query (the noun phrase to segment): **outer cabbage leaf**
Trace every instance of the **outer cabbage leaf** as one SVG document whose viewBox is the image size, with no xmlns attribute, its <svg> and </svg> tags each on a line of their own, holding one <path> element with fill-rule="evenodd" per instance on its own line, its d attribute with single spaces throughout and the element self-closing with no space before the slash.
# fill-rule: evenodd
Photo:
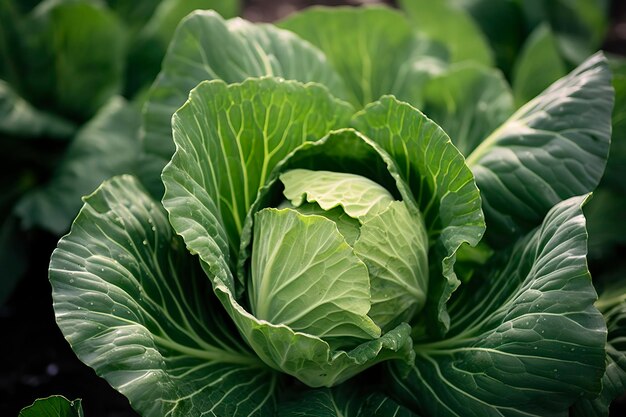
<svg viewBox="0 0 626 417">
<path fill-rule="evenodd" d="M 613 105 L 613 90 L 610 83 L 610 73 L 604 56 L 600 53 L 591 57 L 567 76 L 556 82 L 540 95 L 522 107 L 506 122 L 479 145 L 467 158 L 467 163 L 472 169 L 481 192 L 491 239 L 508 242 L 539 224 L 549 209 L 559 201 L 591 191 L 597 186 L 605 167 L 611 132 L 611 113 Z"/>
<path fill-rule="evenodd" d="M 424 112 L 444 129 L 460 152 L 464 155 L 468 155 L 494 130 L 507 120 L 514 111 L 513 98 L 507 82 L 499 71 L 468 63 L 452 65 L 448 71 L 431 79 L 426 86 Z"/>
<path fill-rule="evenodd" d="M 93 194 L 88 197 L 69 234 L 61 240 L 51 259 L 50 272 L 57 323 L 78 357 L 129 399 L 132 406 L 145 417 L 204 415 L 219 416 L 228 415 L 239 416 L 272 414 L 275 377 L 240 340 L 211 290 L 211 285 L 194 258 L 188 254 L 181 239 L 175 235 L 160 204 L 149 196 L 134 177 L 124 176 L 107 181 Z"/>
<path fill-rule="evenodd" d="M 358 417 L 362 416 L 375 417 L 418 417 L 413 412 L 395 402 L 389 397 L 380 393 L 364 393 L 352 386 L 345 385 L 332 389 L 317 389 L 307 391 L 298 396 L 297 400 L 285 402 L 279 406 L 278 417 Z"/>
<path fill-rule="evenodd" d="M 492 52 L 485 37 L 470 15 L 447 0 L 400 0 L 400 5 L 409 15 L 416 25 L 417 30 L 425 33 L 431 38 L 441 42 L 449 48 L 451 62 L 472 61 L 488 66 L 493 65 L 493 59 Z"/>
<path fill-rule="evenodd" d="M 21 410 L 18 417 L 84 417 L 80 398 L 71 402 L 62 396 L 49 396 L 51 397 L 37 399 L 33 404 Z"/>
<path fill-rule="evenodd" d="M 355 115 L 353 125 L 383 148 L 397 164 L 399 174 L 409 187 L 424 218 L 432 253 L 430 257 L 431 276 L 425 316 L 444 331 L 450 325 L 445 303 L 460 283 L 454 271 L 455 253 L 464 241 L 473 246 L 480 241 L 485 229 L 480 196 L 471 172 L 465 164 L 462 156 L 442 129 L 416 109 L 391 97 L 384 97 L 381 101 L 374 103 Z"/>
<path fill-rule="evenodd" d="M 344 7 L 314 7 L 295 14 L 280 22 L 279 26 L 287 29 L 317 46 L 324 52 L 333 66 L 342 77 L 349 90 L 349 101 L 359 108 L 387 94 L 393 94 L 400 99 L 408 101 L 415 105 L 421 105 L 423 86 L 430 76 L 443 70 L 446 64 L 447 54 L 441 46 L 415 33 L 405 16 L 395 10 L 381 7 L 356 8 Z"/>
<path fill-rule="evenodd" d="M 601 293 L 596 305 L 604 315 L 608 330 L 606 350 L 606 371 L 602 379 L 602 390 L 599 396 L 593 399 L 580 399 L 572 408 L 572 417 L 607 417 L 609 413 L 609 407 L 614 400 L 626 393 L 626 284 L 624 280 L 626 269 L 622 266 L 615 266 L 610 276 L 603 276 L 599 281 L 609 281 Z"/>
<path fill-rule="evenodd" d="M 626 160 L 626 61 L 612 58 L 609 62 L 613 73 L 613 85 L 616 91 L 616 100 L 613 115 L 613 134 L 609 159 L 606 171 L 601 183 L 589 204 L 585 208 L 585 214 L 588 220 L 589 242 L 589 257 L 591 261 L 591 268 L 597 288 L 604 288 L 596 305 L 604 315 L 608 328 L 607 353 L 607 369 L 603 379 L 603 389 L 599 396 L 593 400 L 583 399 L 577 402 L 572 409 L 572 416 L 607 417 L 609 406 L 614 399 L 626 393 L 626 347 L 624 330 L 626 323 L 626 289 L 624 283 L 626 268 L 621 258 L 622 246 L 626 241 L 626 227 L 623 222 L 615 220 L 624 217 L 626 200 L 625 188 L 623 179 Z"/>
<path fill-rule="evenodd" d="M 37 226 L 58 235 L 65 233 L 82 205 L 81 197 L 92 192 L 101 182 L 116 175 L 130 173 L 134 170 L 139 151 L 139 133 L 140 115 L 138 109 L 118 95 L 103 106 L 93 118 L 79 130 L 49 182 L 43 186 L 25 195 L 18 203 L 15 210 L 22 220 L 25 228 Z"/>
<path fill-rule="evenodd" d="M 274 76 L 306 82 L 314 81 L 324 84 L 338 97 L 342 97 L 344 88 L 339 77 L 330 66 L 321 52 L 292 34 L 270 25 L 256 25 L 237 18 L 225 22 L 215 11 L 197 11 L 183 20 L 176 31 L 163 62 L 162 69 L 151 89 L 145 108 L 143 121 L 145 158 L 141 166 L 140 178 L 155 195 L 162 195 L 162 184 L 158 181 L 160 172 L 174 153 L 174 144 L 172 140 L 171 118 L 175 111 L 187 100 L 189 92 L 201 81 L 220 79 L 228 83 L 242 82 L 249 77 Z"/>
<path fill-rule="evenodd" d="M 620 245 L 626 244 L 626 223 L 614 220 L 621 218 L 626 215 L 626 183 L 623 178 L 626 171 L 626 59 L 611 57 L 609 62 L 613 77 L 613 85 L 615 89 L 615 105 L 612 118 L 612 132 L 611 145 L 605 173 L 599 186 L 590 202 L 585 208 L 585 213 L 588 220 L 588 228 L 590 237 L 589 246 L 589 256 L 593 259 L 621 259 L 620 253 Z M 601 267 L 608 263 L 605 261 L 600 261 Z"/>
<path fill-rule="evenodd" d="M 612 81 L 615 92 L 615 104 L 612 117 L 612 128 L 613 126 L 610 154 L 602 184 L 608 186 L 626 196 L 626 183 L 623 179 L 623 173 L 626 172 L 626 58 L 609 57 L 609 65 L 613 77 Z"/>
<path fill-rule="evenodd" d="M 396 393 L 415 408 L 428 415 L 447 416 L 568 416 L 568 406 L 583 395 L 593 397 L 601 388 L 600 380 L 604 372 L 606 329 L 603 317 L 593 304 L 597 297 L 586 266 L 586 231 L 581 206 L 585 197 L 575 197 L 558 204 L 547 215 L 541 226 L 521 240 L 504 256 L 490 262 L 484 267 L 484 279 L 474 280 L 457 293 L 451 305 L 452 327 L 445 339 L 417 345 L 415 366 L 410 369 L 397 364 L 391 367 Z"/>
</svg>

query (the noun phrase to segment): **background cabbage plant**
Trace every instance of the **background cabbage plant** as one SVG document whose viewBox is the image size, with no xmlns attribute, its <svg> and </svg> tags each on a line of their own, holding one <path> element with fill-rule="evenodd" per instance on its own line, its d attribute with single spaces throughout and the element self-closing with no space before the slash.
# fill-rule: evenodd
<svg viewBox="0 0 626 417">
<path fill-rule="evenodd" d="M 0 179 L 2 194 L 0 201 L 0 266 L 4 272 L 0 293 L 0 304 L 4 305 L 18 281 L 34 261 L 33 252 L 39 251 L 40 241 L 65 235 L 82 204 L 81 197 L 91 192 L 104 180 L 116 175 L 134 172 L 140 147 L 139 131 L 145 91 L 157 75 L 167 46 L 179 21 L 194 9 L 212 8 L 229 17 L 237 15 L 239 3 L 235 0 L 158 0 L 144 0 L 129 2 L 110 0 L 4 0 L 0 6 L 0 138 L 7 150 L 0 159 L 8 174 Z"/>
</svg>

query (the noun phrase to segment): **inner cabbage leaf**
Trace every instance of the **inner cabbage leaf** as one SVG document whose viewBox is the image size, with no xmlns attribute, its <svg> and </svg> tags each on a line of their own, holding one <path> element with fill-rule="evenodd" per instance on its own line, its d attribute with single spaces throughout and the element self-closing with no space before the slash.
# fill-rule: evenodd
<svg viewBox="0 0 626 417">
<path fill-rule="evenodd" d="M 371 309 L 368 314 L 381 328 L 386 329 L 403 321 L 408 321 L 424 307 L 428 284 L 428 238 L 420 210 L 410 210 L 403 201 L 396 201 L 387 189 L 366 178 L 355 174 L 295 169 L 281 174 L 280 178 L 285 187 L 284 194 L 299 211 L 313 202 L 324 210 L 331 210 L 338 206 L 350 217 L 359 221 L 358 236 L 351 245 L 358 258 L 365 262 L 371 286 Z"/>
</svg>

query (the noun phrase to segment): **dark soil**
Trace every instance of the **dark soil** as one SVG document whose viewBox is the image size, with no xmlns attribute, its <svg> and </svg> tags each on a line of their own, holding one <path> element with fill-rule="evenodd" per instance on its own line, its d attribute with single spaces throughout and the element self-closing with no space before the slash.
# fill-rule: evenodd
<svg viewBox="0 0 626 417">
<path fill-rule="evenodd" d="M 606 36 L 606 38 L 603 49 L 609 52 L 624 56 L 626 56 L 626 1 L 620 0 L 613 0 L 612 3 L 610 15 L 611 19 L 611 24 Z"/>
<path fill-rule="evenodd" d="M 63 395 L 70 399 L 82 398 L 86 417 L 124 417 L 137 416 L 130 407 L 126 398 L 111 388 L 105 380 L 97 376 L 94 371 L 78 360 L 56 325 L 52 305 L 51 290 L 47 277 L 47 269 L 50 255 L 56 244 L 56 239 L 43 233 L 38 236 L 37 244 L 33 246 L 30 254 L 31 266 L 6 305 L 0 308 L 0 326 L 3 336 L 0 349 L 3 364 L 0 373 L 0 416 L 16 417 L 22 407 L 32 404 L 35 399 L 57 394 Z"/>
<path fill-rule="evenodd" d="M 47 268 L 50 254 L 56 245 L 56 239 L 48 235 L 42 234 L 37 237 L 37 244 L 31 248 L 31 265 L 27 273 L 6 305 L 0 308 L 0 326 L 3 336 L 0 346 L 0 356 L 2 360 L 0 371 L 0 416 L 16 416 L 21 408 L 30 404 L 38 398 L 60 393 L 70 399 L 82 398 L 86 417 L 124 417 L 137 416 L 123 396 L 114 390 L 90 368 L 79 361 L 63 338 L 54 320 L 50 286 L 47 280 Z M 285 16 L 298 9 L 315 4 L 331 5 L 372 3 L 373 1 L 248 0 L 243 13 L 245 18 L 255 21 L 272 21 Z M 604 49 L 626 56 L 626 1 L 614 0 L 611 14 L 613 22 Z M 624 415 L 621 404 L 613 410 L 612 415 Z M 394 1 L 385 1 L 390 5 Z"/>
</svg>

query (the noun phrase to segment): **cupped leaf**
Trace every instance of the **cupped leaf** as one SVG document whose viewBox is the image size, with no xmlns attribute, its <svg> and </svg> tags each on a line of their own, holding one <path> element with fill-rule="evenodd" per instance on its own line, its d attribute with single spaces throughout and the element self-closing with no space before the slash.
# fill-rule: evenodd
<svg viewBox="0 0 626 417">
<path fill-rule="evenodd" d="M 139 136 L 140 113 L 133 105 L 117 95 L 100 109 L 94 118 L 81 128 L 72 142 L 49 182 L 43 186 L 27 194 L 20 200 L 15 209 L 27 229 L 36 225 L 57 235 L 65 233 L 82 205 L 81 197 L 90 193 L 103 181 L 116 175 L 130 173 L 134 170 L 140 147 Z"/>
<path fill-rule="evenodd" d="M 295 377 L 310 387 L 334 386 L 341 383 L 368 368 L 380 362 L 395 359 L 411 364 L 414 354 L 410 335 L 411 327 L 404 322 L 378 338 L 362 343 L 350 350 L 335 350 L 325 341 L 315 336 L 295 331 L 285 325 L 276 325 L 255 317 L 237 302 L 229 285 L 217 275 L 209 275 L 213 278 L 215 292 L 242 335 L 260 358 L 271 367 Z"/>
<path fill-rule="evenodd" d="M 55 116 L 38 110 L 18 95 L 6 82 L 0 80 L 0 134 L 7 135 L 29 137 L 37 137 L 66 138 L 71 136 L 75 129 L 71 123 Z"/>
<path fill-rule="evenodd" d="M 417 30 L 425 33 L 430 37 L 444 44 L 450 51 L 451 62 L 472 61 L 489 66 L 493 65 L 493 58 L 491 50 L 485 37 L 470 15 L 460 8 L 455 7 L 452 2 L 445 0 L 401 0 L 400 5 L 415 23 Z"/>
<path fill-rule="evenodd" d="M 145 161 L 141 173 L 142 180 L 155 195 L 162 195 L 162 187 L 158 176 L 175 151 L 172 137 L 171 118 L 175 111 L 187 100 L 189 91 L 202 81 L 220 79 L 228 83 L 241 82 L 250 77 L 273 76 L 305 82 L 318 82 L 325 85 L 338 97 L 344 96 L 342 82 L 321 52 L 292 34 L 269 25 L 255 25 L 241 19 L 223 20 L 216 12 L 198 10 L 183 20 L 176 31 L 163 62 L 161 72 L 153 85 L 145 107 L 143 124 Z"/>
<path fill-rule="evenodd" d="M 197 260 L 188 254 L 181 239 L 175 235 L 160 204 L 151 198 L 134 177 L 124 176 L 107 181 L 93 194 L 88 197 L 69 234 L 61 240 L 51 259 L 50 272 L 57 323 L 77 356 L 128 398 L 132 406 L 144 416 L 232 415 L 236 416 L 272 414 L 275 377 L 241 341 L 211 291 L 211 284 L 200 268 Z"/>
<path fill-rule="evenodd" d="M 214 290 L 241 333 L 260 358 L 270 366 L 296 377 L 310 386 L 328 386 L 337 384 L 380 361 L 392 358 L 410 360 L 412 355 L 409 325 L 403 324 L 377 339 L 364 343 L 349 351 L 335 351 L 322 339 L 256 318 L 237 299 L 233 273 L 237 252 L 228 252 L 237 249 L 240 237 L 250 238 L 251 225 L 242 233 L 240 227 L 257 210 L 250 210 L 260 190 L 278 177 L 277 166 L 299 146 L 309 144 L 336 125 L 346 124 L 351 112 L 350 106 L 333 98 L 325 88 L 313 84 L 304 85 L 294 81 L 267 78 L 248 80 L 240 84 L 227 85 L 221 81 L 202 82 L 191 95 L 191 100 L 174 116 L 174 136 L 178 149 L 163 174 L 166 191 L 163 201 L 175 230 L 182 236 L 191 252 L 200 254 L 204 268 L 214 285 Z M 239 289 L 243 289 L 244 276 L 240 275 Z M 250 241 L 244 240 L 242 248 Z"/>
<path fill-rule="evenodd" d="M 402 324 L 384 334 L 380 338 L 364 343 L 349 351 L 332 351 L 327 343 L 302 333 L 295 333 L 285 326 L 270 326 L 264 322 L 260 323 L 240 305 L 233 303 L 232 291 L 225 285 L 220 285 L 216 288 L 218 296 L 223 293 L 222 300 L 242 332 L 258 354 L 269 364 L 278 363 L 279 368 L 313 387 L 335 385 L 379 362 L 390 359 L 399 359 L 410 362 L 412 354 L 410 334 L 410 325 Z M 393 160 L 373 142 L 352 129 L 344 129 L 333 132 L 316 142 L 305 142 L 276 167 L 275 171 L 271 176 L 270 182 L 277 180 L 279 173 L 294 169 L 333 169 L 338 171 L 355 173 L 376 180 L 396 196 L 399 192 L 405 202 L 411 202 L 412 197 L 400 178 Z M 243 236 L 247 236 L 252 228 L 252 216 L 248 215 L 245 222 Z M 272 187 L 268 186 L 262 190 L 251 212 L 264 200 L 264 194 Z M 239 261 L 247 259 L 247 245 L 244 239 Z"/>
<path fill-rule="evenodd" d="M 470 171 L 464 163 L 463 157 L 452 144 L 450 139 L 442 129 L 418 110 L 406 103 L 403 103 L 390 96 L 368 106 L 353 117 L 352 125 L 382 148 L 397 165 L 399 175 L 411 190 L 417 205 L 425 216 L 429 237 L 434 240 L 441 239 L 450 247 L 466 242 L 477 244 L 484 230 L 479 194 Z"/>
<path fill-rule="evenodd" d="M 613 91 L 606 59 L 600 53 L 593 56 L 567 76 L 556 82 L 540 95 L 522 107 L 506 122 L 479 145 L 467 158 L 468 165 L 472 168 L 482 195 L 487 222 L 490 227 L 489 235 L 494 241 L 507 242 L 538 225 L 552 206 L 565 199 L 591 191 L 597 186 L 605 167 L 611 132 L 611 113 L 613 105 Z"/>
<path fill-rule="evenodd" d="M 464 63 L 451 66 L 447 71 L 435 77 L 426 84 L 424 113 L 442 127 L 454 144 L 464 155 L 468 155 L 492 132 L 509 118 L 514 111 L 513 98 L 507 82 L 499 71 L 469 63 Z"/>
<path fill-rule="evenodd" d="M 459 247 L 466 242 L 475 247 L 483 235 L 485 227 L 481 206 L 481 199 L 472 174 L 462 156 L 442 129 L 416 109 L 391 97 L 385 97 L 355 115 L 352 124 L 386 151 L 395 162 L 402 180 L 410 189 L 423 216 L 432 252 L 430 256 L 431 277 L 426 311 L 423 315 L 440 326 L 444 332 L 450 324 L 446 308 L 446 302 L 460 283 L 454 271 L 455 254 Z"/>
<path fill-rule="evenodd" d="M 298 82 L 271 78 L 248 80 L 240 84 L 227 85 L 222 81 L 203 82 L 191 92 L 190 99 L 173 117 L 173 133 L 177 151 L 162 174 L 166 190 L 163 202 L 171 217 L 172 225 L 183 238 L 191 251 L 199 254 L 204 263 L 211 264 L 217 256 L 232 267 L 236 264 L 242 230 L 245 218 L 260 189 L 266 184 L 273 169 L 284 157 L 305 141 L 317 140 L 333 128 L 346 123 L 352 111 L 349 105 L 333 98 L 325 88 L 315 84 L 304 85 Z"/>
<path fill-rule="evenodd" d="M 609 413 L 609 407 L 614 400 L 626 393 L 626 284 L 623 279 L 626 269 L 617 267 L 612 273 L 611 281 L 602 292 L 596 304 L 604 316 L 607 325 L 608 333 L 606 349 L 606 371 L 602 379 L 602 390 L 599 396 L 593 399 L 581 399 L 573 406 L 571 416 L 576 417 L 607 417 Z"/>
<path fill-rule="evenodd" d="M 308 216 L 291 209 L 265 209 L 256 213 L 251 268 L 251 281 L 248 291 L 252 313 L 259 319 L 275 324 L 284 324 L 293 330 L 317 336 L 335 346 L 345 339 L 372 339 L 380 336 L 380 330 L 367 315 L 370 308 L 370 285 L 368 271 L 365 265 L 354 253 L 333 222 L 321 216 Z"/>
<path fill-rule="evenodd" d="M 23 32 L 23 46 L 24 68 L 22 84 L 25 90 L 24 97 L 37 106 L 52 107 L 58 112 L 72 118 L 83 120 L 88 119 L 101 106 L 120 90 L 121 86 L 125 48 L 125 36 L 122 25 L 117 18 L 103 3 L 86 0 L 71 0 L 65 1 L 47 0 L 40 3 L 30 14 L 24 23 L 28 30 Z"/>
<path fill-rule="evenodd" d="M 446 65 L 447 53 L 441 46 L 421 36 L 417 35 L 404 15 L 390 8 L 376 7 L 359 8 L 349 7 L 313 7 L 297 13 L 278 23 L 280 27 L 286 28 L 320 48 L 343 79 L 348 88 L 350 101 L 357 107 L 362 107 L 386 94 L 392 94 L 415 105 L 421 105 L 423 85 L 432 75 L 441 71 Z"/>
<path fill-rule="evenodd" d="M 414 413 L 397 403 L 389 397 L 381 393 L 369 393 L 362 392 L 353 386 L 344 385 L 331 389 L 320 389 L 310 390 L 298 395 L 297 399 L 283 403 L 278 408 L 278 417 L 359 417 L 363 416 L 374 417 L 418 417 Z"/>
<path fill-rule="evenodd" d="M 278 164 L 269 178 L 267 185 L 261 189 L 244 222 L 237 271 L 243 275 L 245 264 L 250 255 L 249 250 L 253 224 L 253 213 L 264 207 L 273 206 L 290 207 L 290 203 L 281 203 L 282 199 L 278 183 L 279 174 L 293 171 L 302 172 L 325 172 L 347 173 L 361 176 L 382 187 L 397 200 L 401 200 L 409 212 L 413 222 L 421 222 L 421 216 L 416 206 L 410 190 L 399 174 L 395 161 L 376 143 L 353 129 L 347 128 L 334 131 L 316 142 L 305 142 Z M 341 218 L 341 214 L 351 220 L 356 220 L 346 215 L 344 210 L 338 207 L 327 212 L 324 216 L 332 220 L 341 219 L 338 227 L 350 243 L 354 243 L 360 235 L 361 223 L 350 223 Z M 316 214 L 324 210 L 315 203 L 304 203 L 296 209 L 305 214 L 309 212 Z M 355 199 L 359 194 L 345 193 Z M 413 242 L 412 236 L 406 239 Z M 417 225 L 418 234 L 422 233 Z M 402 268 L 402 263 L 398 263 L 398 267 Z M 340 213 L 332 212 L 339 209 Z"/>
<path fill-rule="evenodd" d="M 585 197 L 575 197 L 558 204 L 547 215 L 542 225 L 517 243 L 506 255 L 488 263 L 483 271 L 483 279 L 473 280 L 458 292 L 450 307 L 452 325 L 446 339 L 416 345 L 416 364 L 410 369 L 398 364 L 391 366 L 395 392 L 410 405 L 426 415 L 449 416 L 568 416 L 568 406 L 582 396 L 594 397 L 601 388 L 600 380 L 604 372 L 606 326 L 601 314 L 593 304 L 597 297 L 586 266 L 586 239 L 585 222 L 581 206 Z"/>
<path fill-rule="evenodd" d="M 84 416 L 80 399 L 72 401 L 67 400 L 65 397 L 57 395 L 38 399 L 31 405 L 21 410 L 18 417 L 82 417 Z"/>
</svg>

